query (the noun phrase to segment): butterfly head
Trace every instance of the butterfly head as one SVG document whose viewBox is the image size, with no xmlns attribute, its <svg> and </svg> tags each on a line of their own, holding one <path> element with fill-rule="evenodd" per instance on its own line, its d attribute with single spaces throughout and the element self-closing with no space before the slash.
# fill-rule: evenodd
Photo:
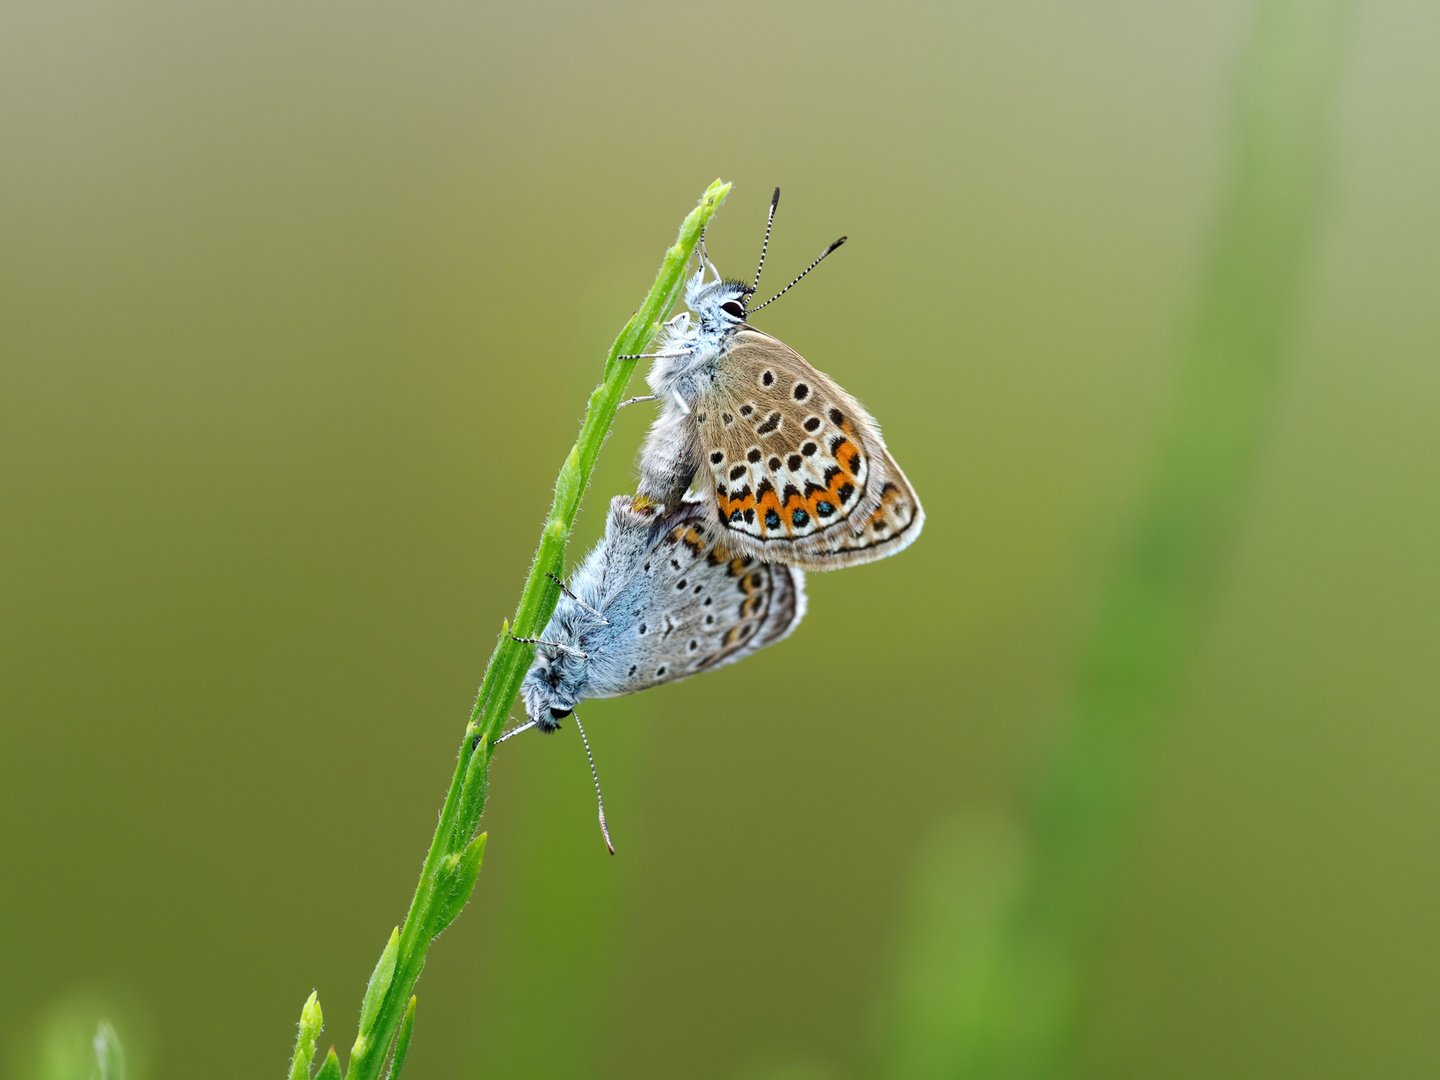
<svg viewBox="0 0 1440 1080">
<path fill-rule="evenodd" d="M 737 328 L 745 322 L 747 301 L 754 290 L 740 281 L 721 279 L 704 281 L 704 266 L 691 277 L 686 290 L 686 305 L 694 313 L 702 333 L 726 332 Z"/>
<path fill-rule="evenodd" d="M 535 660 L 523 683 L 521 692 L 528 715 L 542 731 L 553 731 L 560 726 L 559 721 L 570 714 L 583 696 L 585 681 L 585 661 L 540 645 L 536 652 Z"/>
</svg>

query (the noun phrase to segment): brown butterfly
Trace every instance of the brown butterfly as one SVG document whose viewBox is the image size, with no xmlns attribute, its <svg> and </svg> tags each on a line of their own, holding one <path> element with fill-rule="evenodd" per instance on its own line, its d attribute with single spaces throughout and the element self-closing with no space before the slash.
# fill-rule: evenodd
<svg viewBox="0 0 1440 1080">
<path fill-rule="evenodd" d="M 782 342 L 748 324 L 746 318 L 783 295 L 846 239 L 837 240 L 776 296 L 748 311 L 745 303 L 757 288 L 779 195 L 776 188 L 754 286 L 721 279 L 700 247 L 700 267 L 687 283 L 685 299 L 690 311 L 668 321 L 648 381 L 662 410 L 642 449 L 640 496 L 668 507 L 677 506 L 693 481 L 711 512 L 710 523 L 722 543 L 758 558 L 814 570 L 828 570 L 884 558 L 908 546 L 921 532 L 925 516 L 914 490 L 886 448 L 877 424 L 853 397 Z M 716 279 L 705 281 L 707 266 Z"/>
</svg>

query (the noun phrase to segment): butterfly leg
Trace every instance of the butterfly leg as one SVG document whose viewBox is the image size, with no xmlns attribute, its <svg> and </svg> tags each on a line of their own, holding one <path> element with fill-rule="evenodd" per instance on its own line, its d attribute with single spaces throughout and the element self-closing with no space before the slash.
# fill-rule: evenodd
<svg viewBox="0 0 1440 1080">
<path fill-rule="evenodd" d="M 511 729 L 503 734 L 495 741 L 497 746 L 512 737 L 522 732 L 530 729 L 536 726 L 537 722 L 532 720 L 524 724 Z"/>
<path fill-rule="evenodd" d="M 638 403 L 658 400 L 658 395 L 652 394 L 640 396 L 632 397 L 621 402 L 617 405 L 617 409 Z"/>
<path fill-rule="evenodd" d="M 654 359 L 659 358 L 664 359 L 686 357 L 694 352 L 690 349 L 685 349 L 648 353 L 617 355 L 616 360 L 623 360 Z"/>
<path fill-rule="evenodd" d="M 610 625 L 609 621 L 601 612 L 582 601 L 565 585 L 564 581 L 554 574 L 547 572 L 546 576 L 557 584 L 563 594 L 573 603 L 596 617 L 604 625 Z"/>
<path fill-rule="evenodd" d="M 518 643 L 545 645 L 575 656 L 581 659 L 589 659 L 588 654 L 571 646 L 556 642 L 535 638 L 524 638 L 511 635 L 511 639 Z"/>
</svg>

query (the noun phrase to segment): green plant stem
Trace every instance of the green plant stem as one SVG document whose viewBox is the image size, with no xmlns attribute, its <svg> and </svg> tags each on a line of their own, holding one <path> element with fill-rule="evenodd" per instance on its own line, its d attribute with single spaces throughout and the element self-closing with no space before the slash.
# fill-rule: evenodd
<svg viewBox="0 0 1440 1080">
<path fill-rule="evenodd" d="M 350 1056 L 346 1080 L 377 1080 L 404 1018 L 431 941 L 452 921 L 469 897 L 479 871 L 486 836 L 473 835 L 484 807 L 489 765 L 498 739 L 533 656 L 534 646 L 517 642 L 513 637 L 534 637 L 548 622 L 559 596 L 559 586 L 546 575 L 561 576 L 567 542 L 596 461 L 638 361 L 624 358 L 641 352 L 654 339 L 662 320 L 681 296 L 687 262 L 704 228 L 731 188 L 718 179 L 706 190 L 697 207 L 683 221 L 675 244 L 669 249 L 646 299 L 614 341 L 606 362 L 603 380 L 593 393 L 576 442 L 564 462 L 555 485 L 553 501 L 513 619 L 505 623 L 487 668 L 457 759 L 454 773 L 407 917 L 396 940 L 387 945 L 367 990 L 361 1028 Z"/>
</svg>

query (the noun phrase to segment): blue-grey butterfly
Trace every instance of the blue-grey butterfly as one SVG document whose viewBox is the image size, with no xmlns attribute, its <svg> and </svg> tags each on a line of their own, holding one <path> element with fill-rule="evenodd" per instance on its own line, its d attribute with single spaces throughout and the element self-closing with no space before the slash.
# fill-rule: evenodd
<svg viewBox="0 0 1440 1080">
<path fill-rule="evenodd" d="M 611 500 L 604 538 L 588 555 L 560 596 L 551 619 L 536 639 L 536 655 L 520 689 L 530 721 L 504 737 L 532 726 L 551 732 L 586 699 L 624 695 L 732 663 L 789 635 L 803 618 L 806 605 L 803 571 L 782 564 L 764 563 L 718 544 L 705 524 L 708 512 L 699 500 L 686 499 L 664 512 L 626 494 Z"/>
</svg>

